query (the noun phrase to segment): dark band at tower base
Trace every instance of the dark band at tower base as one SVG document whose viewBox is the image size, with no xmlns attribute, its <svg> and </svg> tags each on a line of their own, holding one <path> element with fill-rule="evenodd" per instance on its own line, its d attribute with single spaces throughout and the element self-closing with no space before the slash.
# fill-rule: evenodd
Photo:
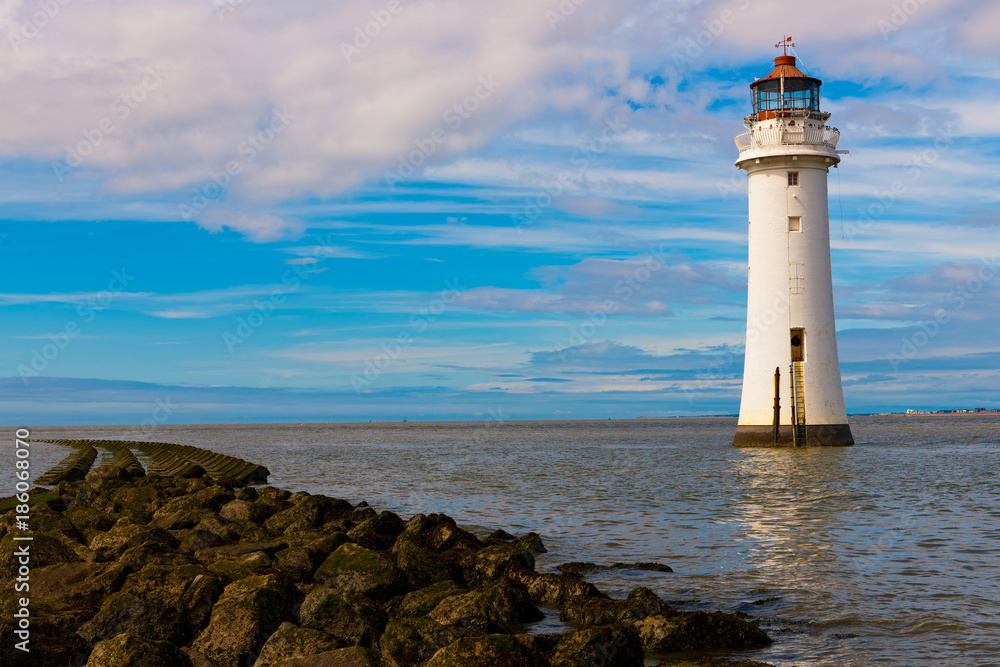
<svg viewBox="0 0 1000 667">
<path fill-rule="evenodd" d="M 777 441 L 774 436 L 774 427 L 770 425 L 738 425 L 733 444 L 738 447 L 791 447 L 795 445 L 792 426 L 786 425 L 780 426 Z M 848 424 L 827 424 L 825 425 L 807 425 L 805 442 L 799 444 L 803 446 L 850 446 L 855 444 Z"/>
</svg>

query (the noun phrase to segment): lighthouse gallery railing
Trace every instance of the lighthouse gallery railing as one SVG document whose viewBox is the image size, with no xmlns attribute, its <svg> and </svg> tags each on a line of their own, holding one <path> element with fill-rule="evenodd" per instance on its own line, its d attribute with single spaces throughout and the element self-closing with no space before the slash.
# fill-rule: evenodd
<svg viewBox="0 0 1000 667">
<path fill-rule="evenodd" d="M 835 148 L 841 134 L 838 129 L 830 126 L 817 127 L 799 126 L 775 126 L 758 128 L 740 134 L 735 137 L 735 142 L 740 152 L 761 147 L 777 145 L 812 144 L 818 145 L 823 144 Z"/>
</svg>

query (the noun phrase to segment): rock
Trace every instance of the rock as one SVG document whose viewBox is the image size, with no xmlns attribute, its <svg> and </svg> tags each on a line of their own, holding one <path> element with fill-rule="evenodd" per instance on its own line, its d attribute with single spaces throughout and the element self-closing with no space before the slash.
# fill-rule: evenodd
<svg viewBox="0 0 1000 667">
<path fill-rule="evenodd" d="M 172 499 L 154 513 L 154 518 L 168 515 L 181 510 L 209 510 L 213 513 L 217 512 L 227 503 L 235 499 L 235 495 L 229 490 L 221 486 L 213 485 L 195 492 Z"/>
<path fill-rule="evenodd" d="M 216 577 L 206 574 L 199 574 L 193 580 L 181 599 L 178 607 L 186 618 L 188 635 L 194 637 L 209 624 L 214 605 L 223 592 L 224 588 L 221 580 Z"/>
<path fill-rule="evenodd" d="M 392 563 L 378 553 L 352 543 L 345 543 L 336 549 L 313 574 L 316 580 L 340 588 L 346 592 L 353 593 L 384 601 L 406 591 L 405 577 Z"/>
<path fill-rule="evenodd" d="M 0 663 L 6 667 L 34 667 L 52 665 L 76 665 L 85 663 L 89 648 L 84 640 L 74 632 L 77 627 L 93 611 L 87 603 L 44 600 L 40 601 L 32 587 L 32 601 L 29 605 L 30 621 L 30 654 L 15 649 L 13 644 L 22 640 L 14 632 L 21 629 L 14 613 L 22 608 L 12 595 L 5 595 L 0 613 L 0 634 L 3 638 L 4 649 L 0 654 Z"/>
<path fill-rule="evenodd" d="M 228 544 L 226 540 L 212 531 L 201 529 L 196 529 L 189 532 L 181 541 L 179 545 L 178 550 L 182 552 L 192 554 L 200 550 L 224 546 Z"/>
<path fill-rule="evenodd" d="M 173 565 L 186 565 L 190 562 L 182 555 L 165 550 L 161 544 L 151 542 L 127 549 L 117 560 L 117 563 L 130 566 L 134 570 L 139 570 L 147 564 L 155 564 L 168 566 Z"/>
<path fill-rule="evenodd" d="M 546 553 L 548 552 L 538 534 L 534 532 L 531 532 L 516 540 L 516 544 L 525 548 L 535 555 Z"/>
<path fill-rule="evenodd" d="M 348 539 L 345 533 L 339 532 L 332 535 L 316 538 L 301 546 L 296 546 L 276 552 L 275 557 L 278 567 L 299 581 L 305 581 L 312 578 L 312 575 L 331 553 L 343 544 L 347 543 Z"/>
<path fill-rule="evenodd" d="M 299 612 L 300 626 L 319 630 L 336 639 L 341 646 L 375 646 L 388 620 L 384 611 L 376 604 L 366 599 L 347 596 L 343 591 L 327 586 L 317 586 L 308 593 L 302 603 Z"/>
<path fill-rule="evenodd" d="M 58 533 L 43 533 L 35 532 L 30 534 L 34 539 L 30 542 L 15 542 L 13 538 L 15 534 L 11 533 L 3 537 L 0 541 L 0 570 L 8 577 L 12 577 L 19 567 L 18 560 L 14 552 L 26 544 L 30 544 L 29 564 L 31 568 L 43 567 L 61 563 L 70 563 L 84 561 L 79 555 L 62 540 L 68 539 Z"/>
<path fill-rule="evenodd" d="M 210 510 L 202 509 L 188 509 L 163 514 L 155 513 L 153 518 L 149 524 L 152 527 L 162 528 L 166 530 L 183 530 L 193 528 L 205 519 L 216 514 Z"/>
<path fill-rule="evenodd" d="M 494 582 L 504 577 L 511 571 L 522 569 L 530 571 L 534 569 L 535 562 L 532 552 L 521 544 L 503 544 L 487 547 L 469 556 L 462 562 L 464 579 L 469 586 L 476 587 Z"/>
<path fill-rule="evenodd" d="M 632 628 L 603 626 L 564 634 L 559 639 L 551 658 L 551 667 L 578 667 L 582 665 L 602 665 L 606 667 L 643 667 L 644 661 L 643 645 L 638 635 Z"/>
<path fill-rule="evenodd" d="M 273 667 L 280 664 L 285 660 L 291 658 L 312 656 L 336 648 L 335 643 L 325 638 L 323 633 L 317 630 L 306 628 L 300 628 L 289 622 L 283 622 L 270 637 L 264 645 L 253 667 Z"/>
<path fill-rule="evenodd" d="M 182 620 L 182 641 L 177 645 L 184 645 L 208 624 L 212 606 L 223 590 L 222 582 L 202 567 L 190 565 L 178 567 L 169 567 L 153 564 L 149 564 L 140 571 L 129 575 L 122 587 L 121 591 L 158 605 L 176 615 Z"/>
<path fill-rule="evenodd" d="M 280 663 L 280 667 L 378 667 L 378 659 L 376 654 L 368 649 L 357 647 L 351 647 L 322 653 L 309 657 L 288 659 Z"/>
<path fill-rule="evenodd" d="M 102 489 L 108 487 L 98 487 L 96 483 L 108 481 L 116 481 L 124 483 L 132 480 L 133 475 L 123 467 L 111 465 L 100 466 L 91 471 L 85 478 L 88 484 Z"/>
<path fill-rule="evenodd" d="M 697 612 L 685 612 L 672 615 L 653 615 L 636 622 L 635 627 L 647 651 L 666 652 L 715 648 L 757 648 L 769 645 L 773 641 L 753 622 L 734 614 Z"/>
<path fill-rule="evenodd" d="M 568 562 L 556 567 L 561 573 L 572 576 L 582 576 L 590 572 L 612 570 L 633 570 L 663 572 L 668 573 L 674 571 L 668 566 L 663 564 L 652 562 L 625 563 L 617 562 L 611 565 L 600 565 L 590 562 Z"/>
<path fill-rule="evenodd" d="M 402 617 L 417 617 L 426 615 L 431 611 L 444 599 L 452 596 L 466 594 L 467 590 L 460 587 L 454 582 L 449 580 L 440 582 L 406 594 L 401 601 L 397 610 L 397 614 Z"/>
<path fill-rule="evenodd" d="M 182 651 L 172 644 L 164 641 L 157 641 L 132 634 L 123 634 L 96 644 L 87 664 L 93 667 L 161 667 L 167 665 L 174 667 L 192 667 L 191 661 Z"/>
<path fill-rule="evenodd" d="M 219 512 L 220 516 L 230 521 L 247 521 L 255 523 L 261 523 L 270 517 L 276 510 L 274 505 L 266 503 L 259 503 L 244 499 L 237 498 L 231 501 L 222 507 Z"/>
<path fill-rule="evenodd" d="M 471 533 L 458 527 L 452 518 L 442 514 L 434 514 L 426 515 L 418 514 L 405 524 L 405 530 L 412 534 L 417 543 L 439 552 L 454 549 L 479 550 L 484 544 Z"/>
<path fill-rule="evenodd" d="M 592 584 L 576 577 L 547 573 L 543 574 L 521 569 L 515 569 L 508 572 L 508 578 L 525 586 L 533 602 L 550 606 L 563 607 L 569 600 L 579 597 L 587 597 L 607 599 L 606 595 L 601 592 Z"/>
<path fill-rule="evenodd" d="M 46 599 L 62 601 L 79 600 L 97 609 L 105 597 L 120 590 L 132 568 L 116 563 L 86 563 L 80 562 L 55 565 L 33 569 L 31 573 L 31 586 L 32 598 L 37 600 Z"/>
<path fill-rule="evenodd" d="M 641 587 L 632 590 L 626 600 L 617 600 L 588 597 L 572 598 L 563 605 L 560 619 L 582 628 L 611 625 L 629 624 L 656 615 L 666 617 L 678 615 L 676 611 L 660 599 L 654 592 L 647 588 Z"/>
<path fill-rule="evenodd" d="M 257 574 L 265 574 L 274 569 L 275 560 L 262 551 L 257 551 L 229 560 L 221 560 L 208 565 L 209 570 L 224 579 L 232 581 L 248 577 Z"/>
<path fill-rule="evenodd" d="M 117 520 L 114 516 L 101 512 L 90 507 L 77 507 L 67 511 L 66 516 L 83 537 L 89 540 L 97 534 L 110 530 Z"/>
<path fill-rule="evenodd" d="M 94 644 L 126 633 L 158 641 L 168 641 L 176 645 L 185 643 L 183 620 L 176 612 L 172 612 L 158 604 L 127 593 L 119 592 L 107 597 L 94 617 L 80 627 L 77 633 L 89 643 Z"/>
<path fill-rule="evenodd" d="M 263 523 L 266 528 L 276 533 L 283 533 L 289 526 L 302 521 L 302 525 L 313 527 L 320 526 L 327 513 L 333 510 L 334 503 L 324 496 L 308 496 L 300 498 L 298 502 L 288 508 L 274 514 Z"/>
<path fill-rule="evenodd" d="M 423 667 L 536 667 L 540 662 L 539 656 L 533 651 L 510 635 L 494 634 L 478 637 L 465 637 L 441 649 L 426 663 Z"/>
<path fill-rule="evenodd" d="M 459 625 L 483 633 L 504 632 L 511 633 L 517 624 L 544 619 L 544 614 L 533 605 L 527 593 L 522 587 L 505 582 L 492 587 L 446 598 L 441 601 L 427 616 L 443 625 Z"/>
<path fill-rule="evenodd" d="M 198 636 L 192 646 L 220 667 L 236 667 L 244 664 L 251 653 L 256 653 L 285 618 L 286 595 L 273 575 L 248 577 L 234 582 L 226 587 L 213 607 L 209 624 Z"/>
<path fill-rule="evenodd" d="M 208 564 L 223 560 L 233 560 L 257 552 L 262 552 L 268 555 L 272 555 L 288 547 L 287 542 L 273 540 L 266 542 L 247 542 L 216 547 L 211 547 L 199 550 L 194 553 L 194 558 L 201 563 Z"/>
<path fill-rule="evenodd" d="M 460 629 L 443 625 L 428 618 L 398 618 L 388 624 L 379 642 L 383 667 L 406 667 L 423 663 L 430 658 L 440 649 L 454 641 L 463 633 Z"/>
<path fill-rule="evenodd" d="M 396 541 L 397 537 L 404 531 L 404 524 L 400 517 L 392 512 L 385 511 L 366 520 L 349 530 L 347 534 L 351 540 L 369 549 L 378 550 L 390 549 Z"/>
<path fill-rule="evenodd" d="M 493 545 L 508 542 L 514 539 L 515 536 L 501 529 L 497 529 L 483 540 L 488 545 Z"/>
<path fill-rule="evenodd" d="M 438 554 L 417 544 L 410 534 L 403 532 L 398 538 L 392 548 L 391 552 L 395 559 L 397 567 L 405 574 L 410 588 L 415 589 L 422 588 L 430 584 L 451 579 L 451 574 L 446 563 L 442 561 Z"/>
<path fill-rule="evenodd" d="M 120 520 L 111 530 L 101 535 L 94 537 L 89 546 L 94 551 L 106 560 L 113 560 L 130 548 L 145 544 L 154 544 L 166 548 L 175 548 L 179 542 L 172 535 L 163 529 L 137 525 L 123 525 Z"/>
</svg>

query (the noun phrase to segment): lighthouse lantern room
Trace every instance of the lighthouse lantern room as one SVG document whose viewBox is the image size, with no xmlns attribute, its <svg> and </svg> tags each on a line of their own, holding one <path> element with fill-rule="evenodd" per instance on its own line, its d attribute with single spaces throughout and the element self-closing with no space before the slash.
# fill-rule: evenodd
<svg viewBox="0 0 1000 667">
<path fill-rule="evenodd" d="M 839 164 L 838 130 L 825 124 L 831 115 L 820 110 L 821 81 L 798 70 L 795 57 L 786 53 L 792 38 L 782 41 L 783 54 L 776 58 L 773 72 L 751 84 L 753 111 L 744 121 L 747 131 L 734 138 L 740 153 L 735 165 L 748 173 L 749 231 L 747 329 L 743 383 L 739 419 L 734 444 L 740 446 L 852 445 L 854 441 L 846 418 L 837 347 L 831 273 L 827 179 L 829 169 Z"/>
</svg>

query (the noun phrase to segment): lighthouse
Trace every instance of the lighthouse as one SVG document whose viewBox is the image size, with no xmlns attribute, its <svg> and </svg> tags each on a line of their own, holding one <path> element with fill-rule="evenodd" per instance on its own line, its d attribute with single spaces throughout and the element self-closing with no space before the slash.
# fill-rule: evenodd
<svg viewBox="0 0 1000 667">
<path fill-rule="evenodd" d="M 777 46 L 785 47 L 768 76 L 751 83 L 753 112 L 743 120 L 748 130 L 734 138 L 740 153 L 735 165 L 748 173 L 749 227 L 747 330 L 741 402 L 735 446 L 839 446 L 855 444 L 846 416 L 837 348 L 831 272 L 827 177 L 830 168 L 839 165 L 839 130 L 826 124 L 831 115 L 821 110 L 819 81 L 796 68 L 796 58 L 787 54 L 790 37 Z"/>
</svg>

